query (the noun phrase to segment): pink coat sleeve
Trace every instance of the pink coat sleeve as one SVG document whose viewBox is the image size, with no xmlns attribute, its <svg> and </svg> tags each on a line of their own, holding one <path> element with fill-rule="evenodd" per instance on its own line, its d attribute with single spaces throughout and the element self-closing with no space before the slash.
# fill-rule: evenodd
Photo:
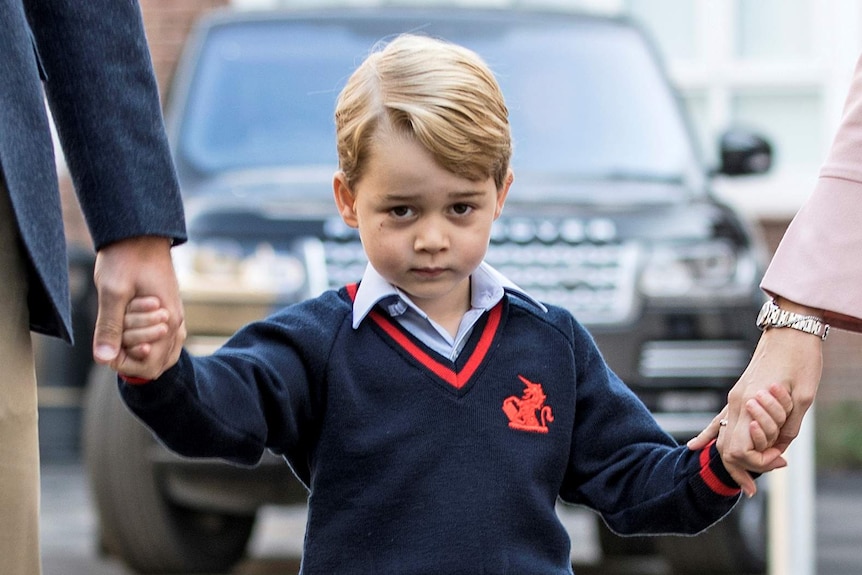
<svg viewBox="0 0 862 575">
<path fill-rule="evenodd" d="M 813 193 L 793 219 L 778 248 L 761 283 L 762 289 L 772 295 L 778 295 L 804 305 L 824 310 L 828 322 L 835 327 L 862 332 L 862 57 L 857 64 L 845 106 L 843 117 Z"/>
</svg>

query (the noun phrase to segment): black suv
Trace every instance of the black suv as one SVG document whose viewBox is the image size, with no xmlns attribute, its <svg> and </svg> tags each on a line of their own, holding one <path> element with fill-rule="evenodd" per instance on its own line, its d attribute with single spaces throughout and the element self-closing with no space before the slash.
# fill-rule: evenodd
<svg viewBox="0 0 862 575">
<path fill-rule="evenodd" d="M 445 38 L 478 51 L 496 73 L 508 101 L 515 146 L 512 164 L 517 176 L 504 212 L 494 229 L 487 261 L 536 297 L 566 307 L 591 330 L 611 366 L 643 400 L 670 434 L 685 441 L 701 430 L 725 403 L 726 393 L 746 365 L 758 333 L 752 322 L 763 299 L 757 285 L 762 261 L 758 245 L 738 214 L 709 194 L 710 176 L 758 173 L 770 166 L 770 144 L 753 134 L 730 131 L 721 141 L 721 166 L 710 172 L 698 160 L 691 131 L 653 48 L 636 25 L 625 19 L 554 12 L 448 9 L 387 8 L 216 14 L 202 21 L 189 41 L 173 83 L 166 116 L 187 208 L 190 242 L 174 251 L 189 328 L 188 348 L 194 353 L 211 350 L 242 325 L 277 308 L 359 279 L 366 264 L 357 234 L 340 222 L 330 191 L 336 160 L 333 114 L 335 99 L 345 80 L 376 43 L 406 30 Z M 253 470 L 179 458 L 159 447 L 118 401 L 112 374 L 96 370 L 86 404 L 85 451 L 99 511 L 103 546 L 140 571 L 224 571 L 242 556 L 259 506 L 305 501 L 306 493 L 283 461 L 268 456 Z M 763 495 L 740 505 L 729 517 L 700 538 L 619 538 L 599 526 L 604 555 L 660 552 L 680 572 L 758 572 L 764 570 L 766 541 Z"/>
</svg>

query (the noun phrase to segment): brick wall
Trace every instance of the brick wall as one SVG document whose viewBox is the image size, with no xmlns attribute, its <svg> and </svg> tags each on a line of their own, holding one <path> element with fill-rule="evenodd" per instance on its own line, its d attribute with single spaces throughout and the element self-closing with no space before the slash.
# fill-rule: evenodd
<svg viewBox="0 0 862 575">
<path fill-rule="evenodd" d="M 180 53 L 186 38 L 195 21 L 204 13 L 228 5 L 230 0 L 139 0 L 158 82 L 163 98 L 167 90 Z"/>
</svg>

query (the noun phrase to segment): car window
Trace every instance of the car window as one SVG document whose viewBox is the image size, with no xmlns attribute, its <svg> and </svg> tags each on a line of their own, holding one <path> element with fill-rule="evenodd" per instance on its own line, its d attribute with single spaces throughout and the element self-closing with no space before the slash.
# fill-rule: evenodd
<svg viewBox="0 0 862 575">
<path fill-rule="evenodd" d="M 333 112 L 338 92 L 356 64 L 347 50 L 357 48 L 346 34 L 330 27 L 323 36 L 313 27 L 269 25 L 260 26 L 245 25 L 215 28 L 208 38 L 189 97 L 180 143 L 182 156 L 197 171 L 211 173 L 258 167 L 336 165 Z"/>
<path fill-rule="evenodd" d="M 494 22 L 483 28 L 472 21 L 465 24 L 405 23 L 360 30 L 338 22 L 280 21 L 249 22 L 212 29 L 190 92 L 179 144 L 180 160 L 199 174 L 215 174 L 238 169 L 336 167 L 333 114 L 337 93 L 355 67 L 379 41 L 403 29 L 444 37 L 473 49 L 483 56 L 497 75 L 508 103 L 515 146 L 513 164 L 520 179 L 554 182 L 643 179 L 661 182 L 679 181 L 695 161 L 686 128 L 672 95 L 639 35 L 626 27 L 588 21 L 560 26 L 546 20 L 539 26 L 524 22 Z M 536 187 L 546 191 L 554 186 Z"/>
</svg>

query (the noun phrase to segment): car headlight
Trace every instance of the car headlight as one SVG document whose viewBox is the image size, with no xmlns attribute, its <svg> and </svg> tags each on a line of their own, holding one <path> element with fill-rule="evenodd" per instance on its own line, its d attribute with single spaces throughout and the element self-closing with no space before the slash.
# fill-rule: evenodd
<svg viewBox="0 0 862 575">
<path fill-rule="evenodd" d="M 306 282 L 306 272 L 302 260 L 292 253 L 278 250 L 266 242 L 259 243 L 250 251 L 237 241 L 224 239 L 201 242 L 189 242 L 173 249 L 174 263 L 181 291 L 186 298 L 249 301 L 272 301 L 292 299 L 302 290 Z"/>
<path fill-rule="evenodd" d="M 656 246 L 651 251 L 640 277 L 640 291 L 647 298 L 661 299 L 672 298 L 677 301 L 681 299 L 716 299 L 737 298 L 750 295 L 752 283 L 755 279 L 756 263 L 750 251 L 746 250 L 738 251 L 727 241 L 711 241 L 687 245 L 673 244 Z"/>
</svg>

